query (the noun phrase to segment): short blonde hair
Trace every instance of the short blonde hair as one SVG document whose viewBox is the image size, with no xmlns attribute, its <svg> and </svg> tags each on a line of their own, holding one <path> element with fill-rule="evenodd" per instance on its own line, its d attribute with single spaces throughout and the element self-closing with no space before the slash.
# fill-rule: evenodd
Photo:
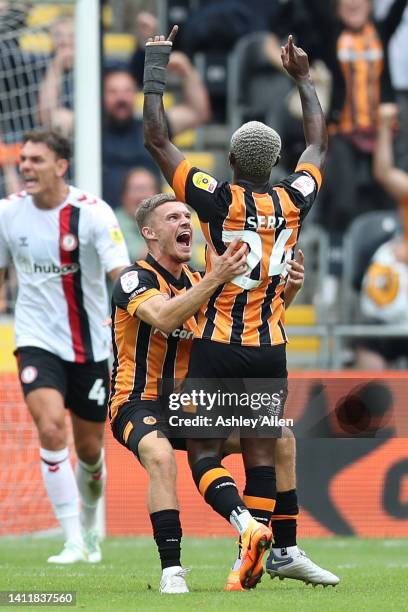
<svg viewBox="0 0 408 612">
<path fill-rule="evenodd" d="M 269 176 L 280 154 L 281 148 L 281 138 L 277 132 L 263 123 L 256 121 L 252 121 L 244 124 L 232 134 L 230 152 L 235 156 L 235 166 L 245 177 L 257 179 Z"/>
</svg>

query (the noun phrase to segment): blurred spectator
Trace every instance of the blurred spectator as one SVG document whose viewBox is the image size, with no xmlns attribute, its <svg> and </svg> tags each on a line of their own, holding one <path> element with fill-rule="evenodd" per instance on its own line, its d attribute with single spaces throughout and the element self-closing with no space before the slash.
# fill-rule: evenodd
<svg viewBox="0 0 408 612">
<path fill-rule="evenodd" d="M 159 170 L 144 147 L 143 140 L 143 127 L 142 122 L 134 117 L 134 105 L 136 90 L 135 81 L 128 71 L 119 69 L 114 69 L 105 73 L 104 82 L 104 103 L 103 154 L 103 197 L 114 209 L 120 205 L 121 197 L 121 187 L 126 176 L 135 166 L 141 166 L 147 168 L 155 174 L 158 180 L 160 176 Z"/>
<path fill-rule="evenodd" d="M 129 64 L 129 70 L 137 83 L 142 84 L 143 82 L 144 61 L 145 53 L 145 45 L 148 38 L 153 36 L 158 33 L 158 21 L 155 15 L 146 11 L 142 11 L 136 15 L 136 33 L 137 47 L 131 57 Z"/>
<path fill-rule="evenodd" d="M 395 166 L 393 152 L 393 134 L 397 125 L 398 107 L 393 104 L 380 105 L 379 118 L 380 118 L 377 142 L 374 154 L 374 175 L 390 195 L 399 202 L 402 220 L 403 234 L 383 244 L 374 254 L 370 262 L 363 281 L 361 303 L 362 313 L 370 322 L 407 325 L 408 321 L 408 174 Z M 384 370 L 390 363 L 401 357 L 408 358 L 408 338 L 386 338 L 384 339 L 363 339 L 358 342 L 357 351 L 356 368 Z"/>
<path fill-rule="evenodd" d="M 111 28 L 113 32 L 122 33 L 124 32 L 131 33 L 133 24 L 138 13 L 142 11 L 146 11 L 155 10 L 157 4 L 157 0 L 105 0 L 105 4 L 110 5 L 112 13 L 112 19 Z"/>
<path fill-rule="evenodd" d="M 330 4 L 319 0 L 308 0 L 307 7 L 321 33 L 322 38 L 319 52 L 320 56 L 332 72 L 334 77 L 332 102 L 329 118 L 332 124 L 332 132 L 348 136 L 354 147 L 359 151 L 373 153 L 376 125 L 376 114 L 380 101 L 388 102 L 394 100 L 387 57 L 387 45 L 401 21 L 403 13 L 407 4 L 407 0 L 394 0 L 387 16 L 381 21 L 374 21 L 372 13 L 372 4 L 370 0 L 336 0 L 336 12 L 331 8 Z"/>
<path fill-rule="evenodd" d="M 137 90 L 136 82 L 128 70 L 114 69 L 107 72 L 104 79 L 104 103 L 105 119 L 103 133 L 103 197 L 114 209 L 120 205 L 120 189 L 126 175 L 136 166 L 145 166 L 160 177 L 160 171 L 144 147 L 143 140 L 143 120 L 134 117 L 134 103 Z M 187 129 L 195 128 L 208 120 L 210 115 L 208 94 L 197 72 L 187 57 L 179 52 L 173 52 L 169 64 L 169 70 L 181 77 L 183 100 L 166 111 L 170 135 L 173 137 Z"/>
<path fill-rule="evenodd" d="M 387 52 L 388 42 L 401 21 L 407 0 L 394 0 L 389 13 L 383 21 L 373 21 L 371 0 L 336 0 L 336 13 L 329 3 L 318 0 L 308 0 L 307 7 L 321 33 L 321 47 L 318 53 L 333 74 L 333 89 L 329 120 L 332 134 L 325 180 L 316 212 L 318 221 L 328 232 L 331 244 L 330 259 L 330 295 L 324 296 L 329 303 L 335 301 L 337 281 L 342 267 L 342 241 L 344 233 L 355 216 L 371 210 L 380 210 L 393 207 L 393 203 L 372 178 L 372 152 L 374 147 L 378 106 L 382 102 L 394 101 L 394 93 L 391 85 Z"/>
<path fill-rule="evenodd" d="M 144 240 L 141 236 L 135 218 L 136 211 L 143 200 L 152 196 L 160 192 L 160 186 L 156 175 L 147 169 L 140 167 L 135 167 L 125 178 L 122 190 L 121 206 L 116 209 L 116 215 L 126 243 L 131 261 L 134 261 L 145 256 L 146 245 Z"/>
<path fill-rule="evenodd" d="M 391 84 L 387 52 L 388 42 L 401 21 L 408 0 L 393 0 L 389 11 L 383 20 L 374 21 L 371 14 L 372 5 L 370 0 L 335 0 L 335 10 L 332 3 L 319 0 L 290 0 L 287 4 L 289 21 L 284 25 L 296 33 L 299 44 L 303 45 L 313 60 L 321 59 L 332 73 L 332 93 L 328 113 L 332 133 L 325 179 L 316 213 L 317 220 L 328 232 L 331 244 L 330 255 L 330 276 L 326 280 L 321 300 L 330 305 L 335 301 L 342 262 L 342 243 L 344 233 L 355 216 L 370 210 L 390 208 L 394 205 L 379 186 L 375 184 L 372 174 L 372 152 L 375 140 L 377 111 L 380 101 L 394 101 L 394 94 Z M 297 147 L 301 137 L 299 122 L 293 120 L 293 100 L 287 112 L 285 86 L 281 82 L 278 95 L 273 104 L 274 110 L 267 122 L 280 131 L 286 150 L 291 152 L 294 159 L 298 155 Z M 263 50 L 270 63 L 277 69 L 281 68 L 279 36 L 272 34 L 266 38 Z M 292 165 L 290 159 L 282 159 L 285 164 Z M 320 72 L 320 77 L 325 81 L 324 72 Z M 280 26 L 275 29 L 278 34 Z"/>
<path fill-rule="evenodd" d="M 40 88 L 38 113 L 40 124 L 58 130 L 66 137 L 70 137 L 73 133 L 74 117 L 72 105 L 73 93 L 73 76 L 75 45 L 75 31 L 73 18 L 67 16 L 62 16 L 57 18 L 51 26 L 50 33 L 53 44 L 53 53 Z"/>
<path fill-rule="evenodd" d="M 400 111 L 400 130 L 396 145 L 396 151 L 398 164 L 403 168 L 408 171 L 408 6 L 404 12 L 402 21 L 395 33 L 390 42 L 389 50 L 391 77 L 393 86 L 396 91 L 396 96 Z M 392 4 L 393 0 L 375 0 L 374 4 L 377 17 L 382 18 L 386 16 Z"/>
<path fill-rule="evenodd" d="M 224 123 L 226 112 L 228 54 L 243 36 L 258 31 L 266 31 L 271 27 L 275 27 L 277 22 L 285 21 L 286 11 L 286 1 L 282 4 L 281 0 L 253 0 L 249 3 L 245 0 L 208 0 L 196 4 L 197 8 L 189 12 L 187 19 L 181 26 L 173 49 L 183 51 L 190 59 L 197 53 L 203 54 L 198 61 L 210 96 L 213 118 L 216 122 Z M 157 19 L 153 14 L 143 11 L 138 14 L 136 24 L 138 47 L 130 60 L 130 69 L 137 82 L 141 83 L 143 77 L 144 55 L 144 43 L 148 37 L 157 34 Z M 169 31 L 174 23 L 169 22 L 167 26 Z"/>
<path fill-rule="evenodd" d="M 19 144 L 6 146 L 0 137 L 0 164 L 2 169 L 4 185 L 4 189 L 7 195 L 18 192 L 21 188 L 21 183 L 17 167 L 20 162 L 20 157 L 21 145 Z"/>
<path fill-rule="evenodd" d="M 408 281 L 407 244 L 401 236 L 397 236 L 392 240 L 385 243 L 376 250 L 367 268 L 363 281 L 361 299 L 361 310 L 366 322 L 377 324 L 402 325 L 408 326 Z M 393 362 L 402 357 L 408 358 L 408 337 L 390 337 L 388 338 L 362 338 L 357 341 L 355 367 L 364 370 L 380 370 L 385 369 Z"/>
</svg>

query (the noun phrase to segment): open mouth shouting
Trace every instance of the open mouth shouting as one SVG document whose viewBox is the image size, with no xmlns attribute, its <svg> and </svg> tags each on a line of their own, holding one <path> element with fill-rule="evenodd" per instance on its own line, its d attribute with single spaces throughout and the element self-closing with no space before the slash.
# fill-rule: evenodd
<svg viewBox="0 0 408 612">
<path fill-rule="evenodd" d="M 183 230 L 177 235 L 176 240 L 177 244 L 184 250 L 189 250 L 191 249 L 192 241 L 192 234 L 191 230 Z"/>
<path fill-rule="evenodd" d="M 34 176 L 30 175 L 23 175 L 24 186 L 27 190 L 35 188 L 38 184 L 38 180 Z"/>
</svg>

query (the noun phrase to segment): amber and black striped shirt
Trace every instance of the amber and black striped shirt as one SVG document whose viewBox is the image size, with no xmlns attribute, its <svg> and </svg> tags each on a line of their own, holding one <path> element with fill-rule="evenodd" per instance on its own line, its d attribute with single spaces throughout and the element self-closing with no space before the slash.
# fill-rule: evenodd
<svg viewBox="0 0 408 612">
<path fill-rule="evenodd" d="M 137 308 L 152 296 L 163 294 L 170 298 L 184 293 L 201 279 L 201 274 L 193 271 L 185 264 L 180 279 L 176 279 L 156 261 L 152 256 L 148 255 L 146 260 L 142 260 L 123 270 L 114 287 L 112 298 L 112 333 L 114 360 L 109 408 L 110 420 L 114 419 L 122 405 L 129 401 L 140 400 L 154 400 L 158 398 L 158 386 L 161 379 L 167 382 L 185 379 L 187 371 L 192 342 L 196 326 L 196 318 L 192 317 L 184 323 L 183 327 L 175 330 L 167 336 L 159 330 L 145 323 L 137 317 Z"/>
<path fill-rule="evenodd" d="M 294 248 L 297 242 L 302 221 L 312 206 L 321 184 L 321 174 L 316 166 L 309 164 L 300 164 L 292 175 L 277 185 L 270 187 L 267 193 L 260 194 L 252 191 L 250 185 L 218 183 L 216 179 L 183 160 L 176 170 L 173 180 L 173 188 L 178 199 L 188 204 L 197 211 L 207 244 L 221 254 L 234 237 L 239 237 L 250 246 L 250 253 L 247 262 L 250 269 L 248 274 L 237 277 L 231 282 L 220 286 L 204 307 L 200 310 L 196 336 L 204 339 L 247 346 L 275 345 L 287 342 L 284 330 L 284 308 L 285 262 L 292 257 Z M 211 265 L 210 258 L 206 257 L 207 271 Z"/>
<path fill-rule="evenodd" d="M 316 41 L 313 59 L 322 59 L 333 75 L 333 85 L 330 110 L 328 115 L 331 132 L 349 135 L 371 133 L 376 126 L 377 103 L 395 102 L 395 97 L 391 82 L 388 49 L 390 40 L 401 22 L 408 0 L 393 0 L 386 16 L 382 20 L 371 19 L 360 29 L 352 30 L 345 25 L 333 9 L 331 2 L 322 0 L 307 0 L 307 11 L 311 21 L 319 25 L 319 35 Z M 304 32 L 298 31 L 300 45 L 303 46 Z"/>
<path fill-rule="evenodd" d="M 346 87 L 345 102 L 341 114 L 338 129 L 340 133 L 347 134 L 363 130 L 375 130 L 377 125 L 377 113 L 381 98 L 381 78 L 384 62 L 383 45 L 374 24 L 369 23 L 360 31 L 343 30 L 337 42 L 337 54 Z"/>
</svg>

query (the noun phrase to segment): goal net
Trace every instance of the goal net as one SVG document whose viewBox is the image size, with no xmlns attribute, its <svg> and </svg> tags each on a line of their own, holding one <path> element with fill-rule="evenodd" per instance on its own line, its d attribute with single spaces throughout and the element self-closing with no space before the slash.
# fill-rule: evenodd
<svg viewBox="0 0 408 612">
<path fill-rule="evenodd" d="M 26 131 L 40 127 L 56 127 L 71 135 L 74 100 L 73 80 L 74 64 L 74 2 L 57 5 L 29 2 L 10 2 L 0 1 L 0 8 L 0 193 L 1 197 L 18 188 L 19 181 L 17 169 L 22 136 Z"/>
</svg>

